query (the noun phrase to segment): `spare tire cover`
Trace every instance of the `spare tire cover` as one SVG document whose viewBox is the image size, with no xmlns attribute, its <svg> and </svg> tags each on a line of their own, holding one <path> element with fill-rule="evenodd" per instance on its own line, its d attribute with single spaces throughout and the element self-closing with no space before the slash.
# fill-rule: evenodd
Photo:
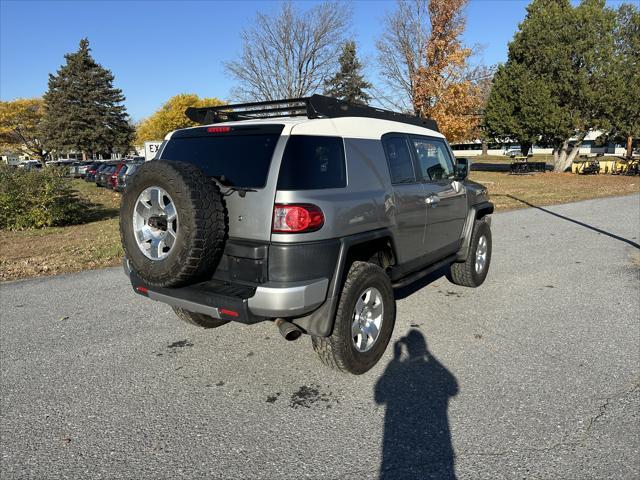
<svg viewBox="0 0 640 480">
<path fill-rule="evenodd" d="M 222 255 L 227 234 L 227 216 L 222 195 L 216 182 L 196 167 L 188 163 L 175 161 L 153 160 L 142 165 L 133 176 L 123 194 L 120 211 L 120 230 L 122 244 L 132 270 L 143 280 L 152 286 L 165 287 L 181 286 L 211 277 Z"/>
</svg>

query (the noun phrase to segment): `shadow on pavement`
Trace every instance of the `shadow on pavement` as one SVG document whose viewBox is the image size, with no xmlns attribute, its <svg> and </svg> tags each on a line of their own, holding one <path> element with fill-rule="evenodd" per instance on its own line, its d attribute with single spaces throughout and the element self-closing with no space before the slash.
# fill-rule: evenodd
<svg viewBox="0 0 640 480">
<path fill-rule="evenodd" d="M 581 226 L 625 243 L 637 249 L 640 249 L 640 244 L 628 239 L 577 220 L 571 218 L 554 212 L 521 199 L 509 194 L 501 194 L 493 196 L 501 196 L 509 198 L 546 213 Z"/>
<path fill-rule="evenodd" d="M 375 401 L 379 404 L 386 404 L 386 410 L 383 442 L 382 463 L 380 469 L 380 480 L 455 479 L 454 456 L 447 410 L 449 399 L 457 394 L 458 386 L 455 377 L 428 351 L 425 337 L 418 330 L 411 330 L 408 334 L 397 341 L 394 345 L 394 357 L 375 386 Z"/>
<path fill-rule="evenodd" d="M 401 288 L 394 289 L 394 296 L 396 300 L 400 300 L 410 296 L 430 284 L 440 279 L 444 281 L 449 281 L 444 278 L 448 271 L 449 267 L 443 267 L 408 285 Z"/>
</svg>

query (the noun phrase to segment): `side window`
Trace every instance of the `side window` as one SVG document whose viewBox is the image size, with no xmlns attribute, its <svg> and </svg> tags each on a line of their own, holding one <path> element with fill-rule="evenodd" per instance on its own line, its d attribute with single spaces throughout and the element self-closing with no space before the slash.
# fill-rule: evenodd
<svg viewBox="0 0 640 480">
<path fill-rule="evenodd" d="M 452 160 L 444 142 L 434 139 L 418 137 L 411 137 L 411 141 L 415 149 L 416 156 L 422 179 L 429 181 L 438 181 L 453 178 L 454 174 L 454 169 Z"/>
<path fill-rule="evenodd" d="M 346 187 L 345 157 L 342 137 L 334 137 L 292 135 L 288 141 L 283 156 L 277 186 L 278 190 L 306 190 L 336 188 Z"/>
<path fill-rule="evenodd" d="M 399 135 L 386 136 L 382 139 L 390 174 L 392 184 L 412 183 L 416 181 L 411 155 L 406 137 Z"/>
</svg>

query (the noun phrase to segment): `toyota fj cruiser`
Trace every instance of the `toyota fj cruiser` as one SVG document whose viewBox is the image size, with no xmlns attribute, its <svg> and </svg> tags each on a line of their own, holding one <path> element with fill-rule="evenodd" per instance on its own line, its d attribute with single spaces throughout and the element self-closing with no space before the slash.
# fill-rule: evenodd
<svg viewBox="0 0 640 480">
<path fill-rule="evenodd" d="M 123 195 L 120 216 L 121 237 L 126 256 L 125 269 L 136 293 L 171 305 L 180 319 L 203 328 L 217 328 L 231 321 L 249 324 L 272 320 L 286 339 L 294 340 L 304 333 L 310 335 L 314 349 L 326 365 L 352 374 L 364 374 L 381 358 L 391 337 L 395 319 L 394 288 L 405 286 L 436 270 L 446 268 L 450 282 L 475 288 L 484 282 L 491 260 L 490 214 L 494 211 L 484 187 L 467 179 L 469 164 L 465 159 L 455 160 L 449 145 L 433 121 L 313 95 L 308 98 L 187 109 L 186 116 L 203 125 L 169 132 L 155 159 L 141 166 Z"/>
</svg>

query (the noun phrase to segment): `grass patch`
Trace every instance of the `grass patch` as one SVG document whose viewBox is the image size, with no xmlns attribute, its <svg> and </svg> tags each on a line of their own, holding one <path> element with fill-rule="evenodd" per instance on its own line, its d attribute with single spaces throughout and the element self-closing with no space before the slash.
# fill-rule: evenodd
<svg viewBox="0 0 640 480">
<path fill-rule="evenodd" d="M 84 224 L 65 227 L 49 227 L 19 231 L 2 231 L 0 238 L 0 281 L 64 273 L 117 265 L 121 260 L 123 254 L 119 237 L 118 214 L 120 195 L 111 190 L 96 187 L 94 183 L 88 183 L 81 180 L 73 180 L 72 185 L 79 197 L 94 205 L 90 214 L 90 221 Z"/>
<path fill-rule="evenodd" d="M 471 172 L 471 179 L 485 185 L 488 189 L 497 210 L 506 210 L 528 207 L 516 198 L 537 206 L 572 202 L 589 199 L 630 194 L 640 192 L 640 178 L 631 176 L 593 175 L 577 175 L 569 173 L 544 173 L 528 175 L 511 175 L 506 173 L 490 172 Z"/>
<path fill-rule="evenodd" d="M 108 189 L 98 188 L 92 183 L 74 180 L 73 185 L 79 196 L 97 206 L 95 219 L 87 224 L 65 227 L 56 227 L 19 231 L 2 231 L 0 238 L 0 281 L 72 272 L 118 265 L 121 261 L 122 253 L 119 236 L 118 215 L 120 195 Z M 551 173 L 517 176 L 503 173 L 473 171 L 470 179 L 484 184 L 489 190 L 492 199 L 498 211 L 527 207 L 524 203 L 510 197 L 515 197 L 535 205 L 549 205 L 602 197 L 630 194 L 640 192 L 640 178 L 634 177 L 600 175 L 584 176 Z"/>
</svg>

